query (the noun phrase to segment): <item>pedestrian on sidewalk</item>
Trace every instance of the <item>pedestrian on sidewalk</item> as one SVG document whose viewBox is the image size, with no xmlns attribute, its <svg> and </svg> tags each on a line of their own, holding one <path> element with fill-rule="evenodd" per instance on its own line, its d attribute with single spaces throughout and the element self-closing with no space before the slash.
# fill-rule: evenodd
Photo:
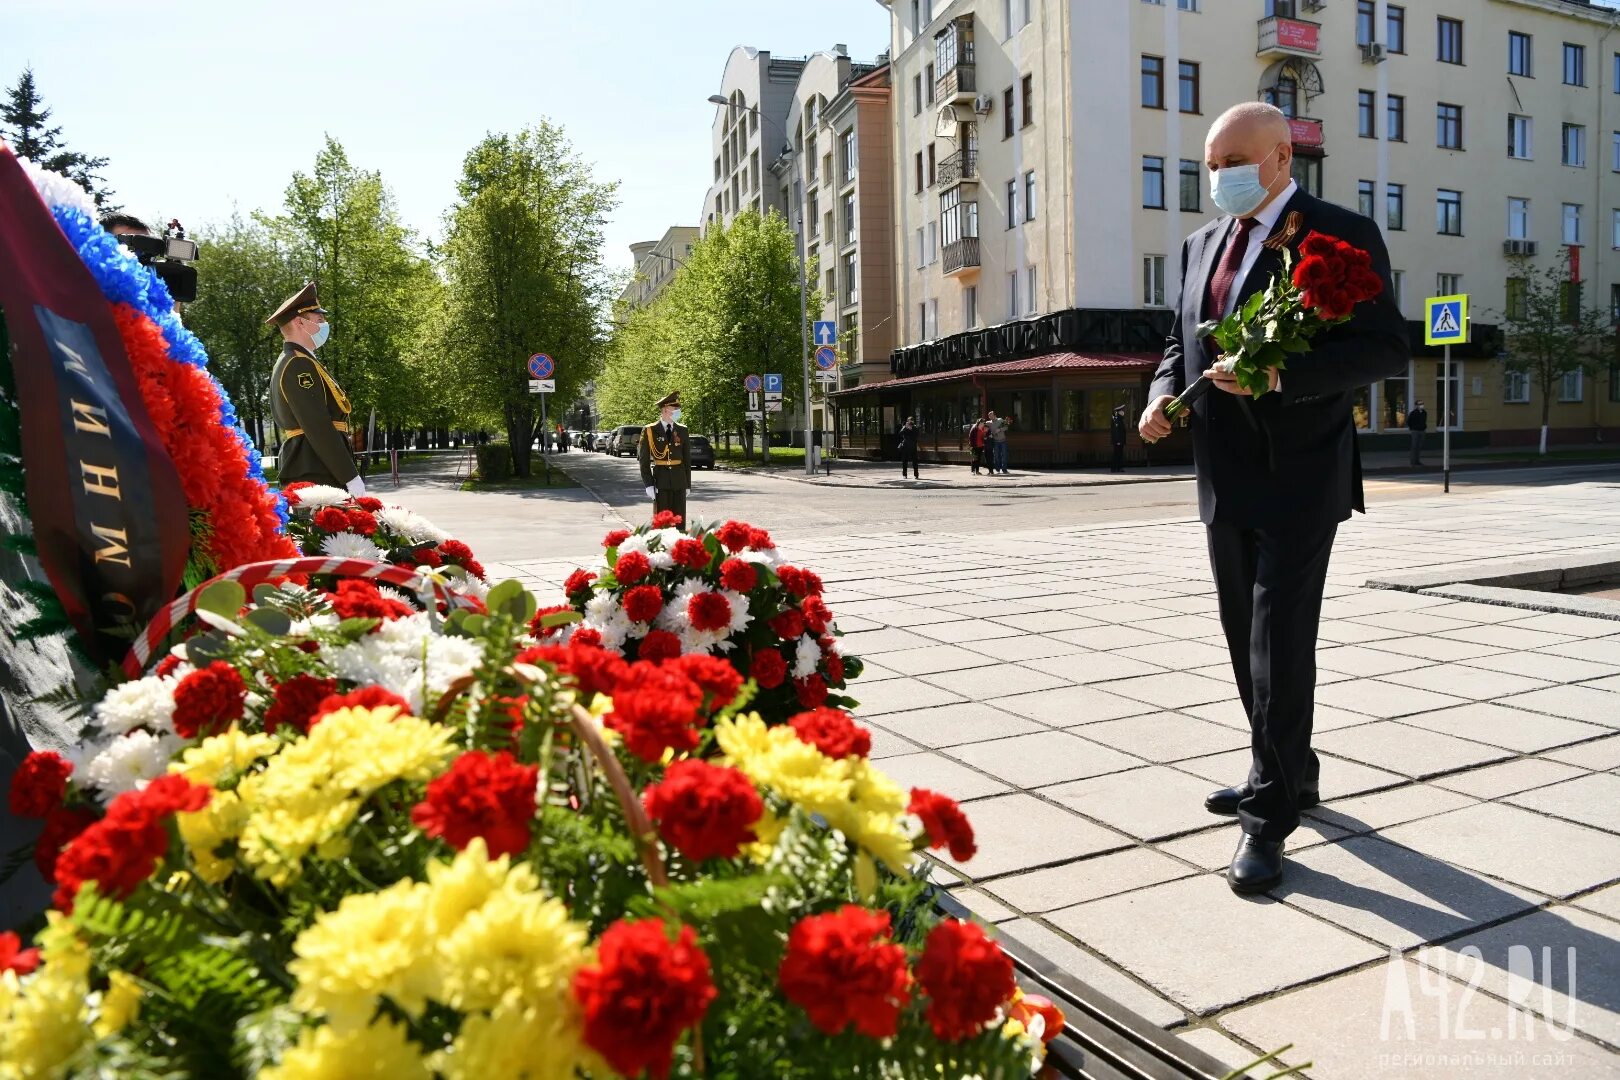
<svg viewBox="0 0 1620 1080">
<path fill-rule="evenodd" d="M 969 442 L 972 449 L 972 474 L 978 475 L 984 462 L 987 433 L 985 421 L 982 417 L 975 420 L 969 431 Z"/>
<path fill-rule="evenodd" d="M 1120 473 L 1124 472 L 1127 424 L 1124 405 L 1119 405 L 1113 410 L 1110 423 L 1111 441 L 1113 454 L 1111 472 Z"/>
<path fill-rule="evenodd" d="M 908 416 L 897 435 L 897 449 L 902 466 L 902 477 L 906 478 L 908 464 L 913 478 L 920 479 L 920 473 L 918 467 L 918 435 L 913 418 Z"/>
<path fill-rule="evenodd" d="M 1407 425 L 1410 435 L 1410 467 L 1422 467 L 1421 450 L 1428 423 L 1427 410 L 1420 399 L 1407 414 Z"/>
<path fill-rule="evenodd" d="M 991 463 L 991 474 L 1008 475 L 1007 465 L 1008 455 L 1007 435 L 1009 426 L 1009 420 L 998 417 L 993 410 L 988 413 L 987 430 L 988 441 L 992 452 Z"/>
</svg>

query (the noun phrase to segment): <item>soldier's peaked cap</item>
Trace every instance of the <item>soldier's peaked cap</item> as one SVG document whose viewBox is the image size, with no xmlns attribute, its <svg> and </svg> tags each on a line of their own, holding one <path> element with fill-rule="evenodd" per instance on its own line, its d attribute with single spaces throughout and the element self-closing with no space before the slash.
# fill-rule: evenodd
<svg viewBox="0 0 1620 1080">
<path fill-rule="evenodd" d="M 319 305 L 315 282 L 308 282 L 295 294 L 284 302 L 265 322 L 280 326 L 301 315 L 311 314 L 328 315 L 327 311 Z"/>
<path fill-rule="evenodd" d="M 660 409 L 666 406 L 675 407 L 680 407 L 679 395 L 679 391 L 675 391 L 670 393 L 655 403 L 655 407 Z"/>
</svg>

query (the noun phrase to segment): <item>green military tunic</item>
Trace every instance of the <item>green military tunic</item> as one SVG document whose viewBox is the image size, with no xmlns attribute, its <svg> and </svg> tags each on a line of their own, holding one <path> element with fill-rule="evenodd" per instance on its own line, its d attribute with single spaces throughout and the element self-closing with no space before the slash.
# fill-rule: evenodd
<svg viewBox="0 0 1620 1080">
<path fill-rule="evenodd" d="M 645 427 L 638 442 L 638 456 L 644 486 L 655 488 L 654 513 L 669 510 L 680 516 L 685 524 L 687 493 L 691 485 L 690 444 L 687 428 L 675 423 L 668 430 L 661 420 Z"/>
<path fill-rule="evenodd" d="M 350 401 L 311 351 L 288 340 L 272 374 L 271 385 L 273 419 L 284 434 L 277 468 L 281 484 L 305 481 L 343 488 L 359 474 L 349 444 Z"/>
</svg>

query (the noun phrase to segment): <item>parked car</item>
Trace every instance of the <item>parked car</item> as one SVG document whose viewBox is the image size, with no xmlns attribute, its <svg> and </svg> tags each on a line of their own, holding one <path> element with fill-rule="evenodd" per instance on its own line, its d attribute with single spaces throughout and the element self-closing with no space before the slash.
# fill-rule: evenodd
<svg viewBox="0 0 1620 1080">
<path fill-rule="evenodd" d="M 608 452 L 612 433 L 611 431 L 599 431 L 594 433 L 592 448 L 594 451 L 604 453 Z"/>
<path fill-rule="evenodd" d="M 702 435 L 691 435 L 689 457 L 691 467 L 695 469 L 699 468 L 713 470 L 716 463 L 716 453 L 711 443 L 707 437 Z"/>
<path fill-rule="evenodd" d="M 636 454 L 636 441 L 642 430 L 641 426 L 631 425 L 624 425 L 615 429 L 611 438 L 610 452 L 616 457 Z"/>
</svg>

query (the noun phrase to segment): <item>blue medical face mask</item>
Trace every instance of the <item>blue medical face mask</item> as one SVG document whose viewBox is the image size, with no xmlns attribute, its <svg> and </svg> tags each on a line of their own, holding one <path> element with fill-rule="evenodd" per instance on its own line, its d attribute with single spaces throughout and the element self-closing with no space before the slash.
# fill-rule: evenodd
<svg viewBox="0 0 1620 1080">
<path fill-rule="evenodd" d="M 1253 213 L 1266 199 L 1268 190 L 1259 177 L 1261 162 L 1253 164 L 1223 167 L 1211 173 L 1211 199 L 1221 211 L 1235 217 L 1245 217 Z M 1261 161 L 1269 159 L 1278 146 L 1274 146 Z"/>
<path fill-rule="evenodd" d="M 312 348 L 317 349 L 323 345 L 329 338 L 331 326 L 329 322 L 323 321 L 311 335 Z"/>
<path fill-rule="evenodd" d="M 679 423 L 683 415 L 683 411 L 678 408 L 672 411 L 671 416 L 671 423 Z"/>
</svg>

